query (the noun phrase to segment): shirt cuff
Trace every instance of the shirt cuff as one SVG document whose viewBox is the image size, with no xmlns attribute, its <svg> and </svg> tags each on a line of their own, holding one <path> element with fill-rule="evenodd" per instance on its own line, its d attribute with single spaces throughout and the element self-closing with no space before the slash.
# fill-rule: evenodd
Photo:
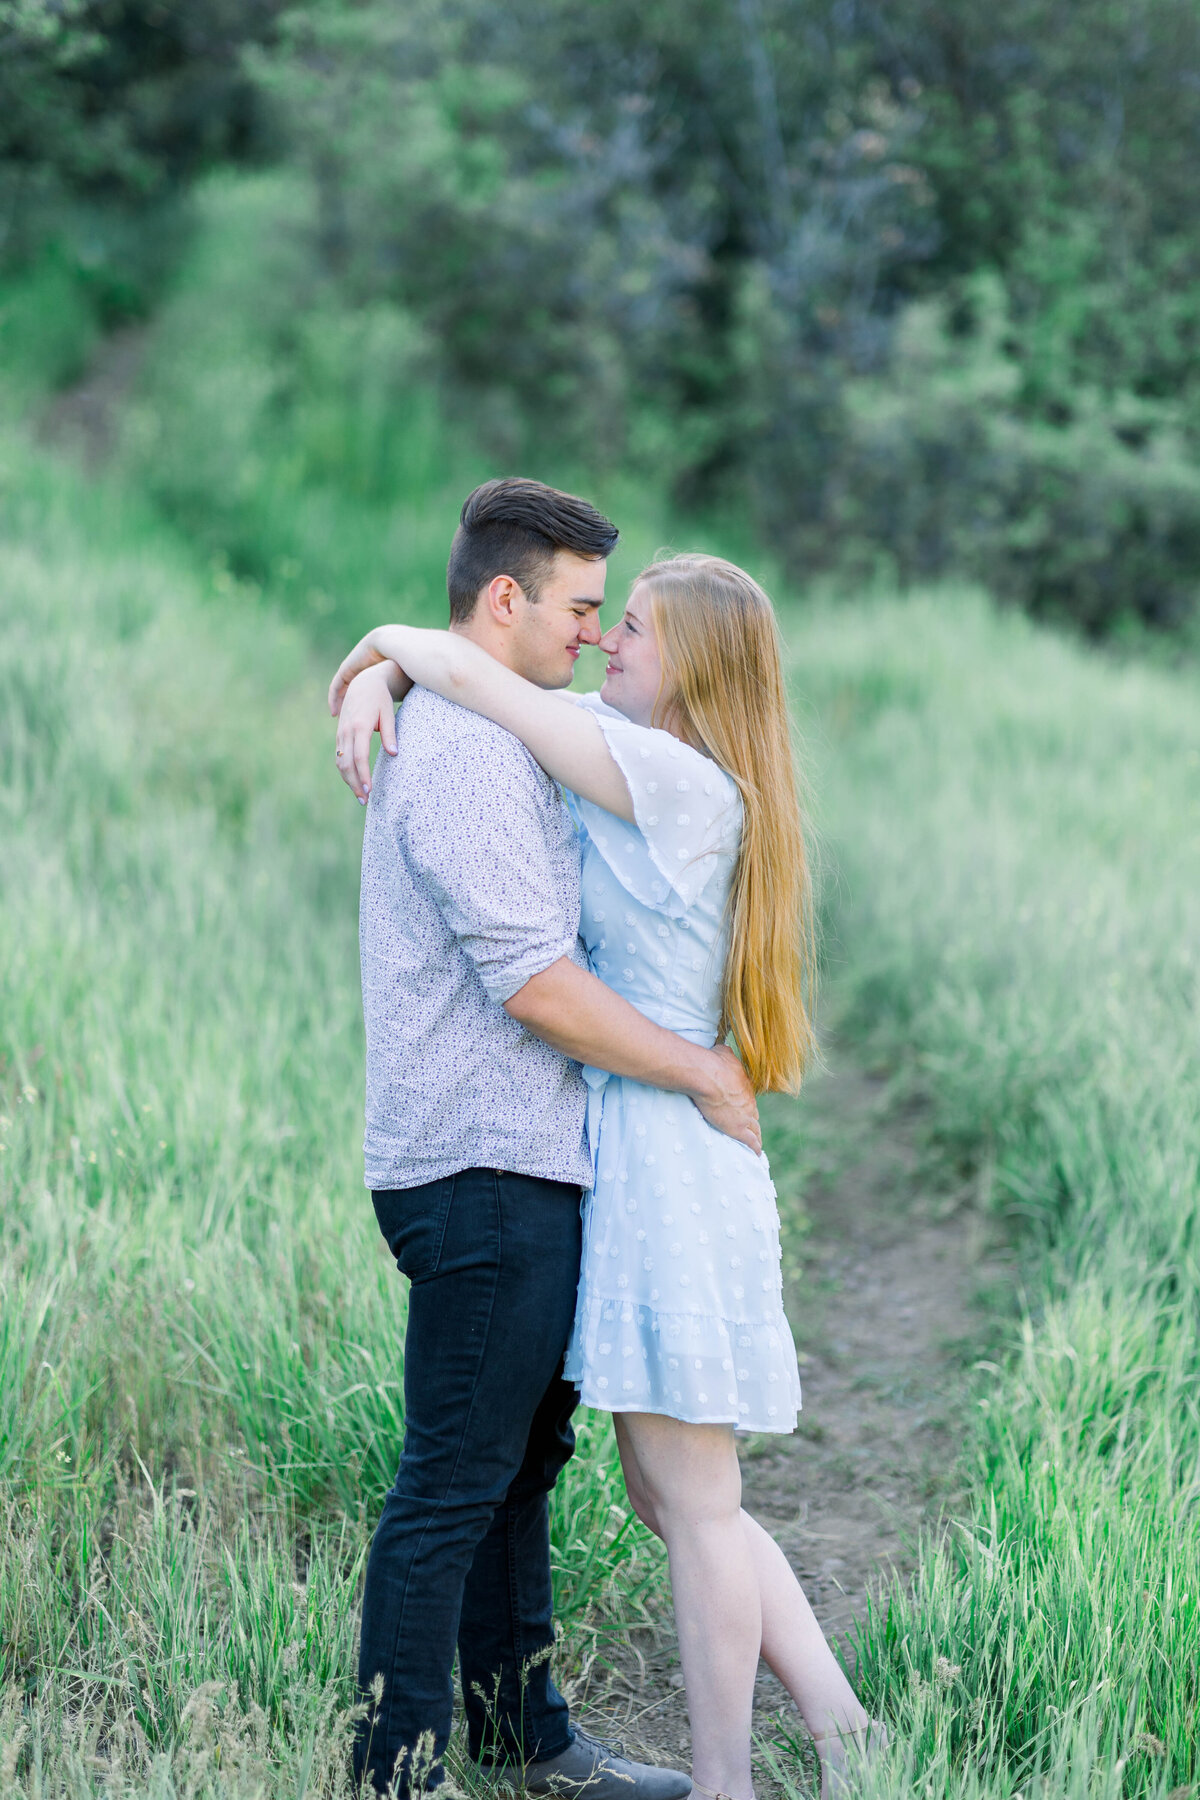
<svg viewBox="0 0 1200 1800">
<path fill-rule="evenodd" d="M 480 979 L 490 999 L 502 1006 L 517 993 L 531 979 L 564 958 L 569 959 L 578 939 L 578 934 L 574 933 L 557 943 L 532 946 L 515 959 L 494 967 L 485 972 L 480 969 Z"/>
</svg>

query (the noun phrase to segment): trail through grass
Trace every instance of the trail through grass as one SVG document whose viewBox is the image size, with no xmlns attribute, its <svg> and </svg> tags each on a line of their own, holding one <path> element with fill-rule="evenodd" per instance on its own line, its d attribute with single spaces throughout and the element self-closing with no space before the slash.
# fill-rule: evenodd
<svg viewBox="0 0 1200 1800">
<path fill-rule="evenodd" d="M 403 1297 L 358 1185 L 361 1073 L 354 916 L 359 816 L 335 780 L 309 645 L 226 573 L 212 571 L 124 489 L 88 485 L 10 433 L 0 445 L 0 896 L 0 1509 L 0 1790 L 27 1798 L 99 1792 L 333 1794 L 342 1782 L 357 1582 L 368 1533 L 400 1439 Z M 914 1589 L 884 1599 L 861 1639 L 867 1691 L 895 1724 L 899 1749 L 881 1792 L 1162 1796 L 1195 1788 L 1200 1645 L 1197 965 L 1200 826 L 1195 677 L 1105 662 L 961 594 L 785 615 L 826 835 L 831 990 L 844 1027 L 866 1054 L 927 1096 L 937 1155 L 978 1204 L 1010 1214 L 1028 1249 L 1027 1320 L 1011 1357 L 982 1374 L 968 1516 L 925 1554 Z M 555 1552 L 568 1667 L 606 1620 L 629 1622 L 661 1588 L 661 1563 L 626 1517 L 608 1435 L 593 1423 L 556 1505 Z M 798 1205 L 804 1102 L 772 1107 L 770 1146 L 787 1204 Z"/>
<path fill-rule="evenodd" d="M 921 1782 L 1002 1795 L 1045 1778 L 1048 1793 L 1189 1792 L 1200 1771 L 1200 1272 L 1196 1229 L 1200 1189 L 1200 737 L 1196 676 L 1111 664 L 962 595 L 820 615 L 793 634 L 798 676 L 817 711 L 824 742 L 819 790 L 837 847 L 840 896 L 831 929 L 846 1029 L 926 1098 L 942 1163 L 975 1189 L 976 1203 L 1011 1216 L 1031 1248 L 1025 1320 L 1011 1361 L 985 1371 L 977 1439 L 968 1447 L 975 1499 L 970 1515 L 924 1556 L 913 1592 L 888 1595 L 862 1636 L 866 1684 L 896 1723 Z"/>
</svg>

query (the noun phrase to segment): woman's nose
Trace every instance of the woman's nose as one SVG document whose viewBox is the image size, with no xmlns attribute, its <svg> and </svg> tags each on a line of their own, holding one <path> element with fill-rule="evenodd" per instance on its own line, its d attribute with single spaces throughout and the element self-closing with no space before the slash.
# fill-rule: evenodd
<svg viewBox="0 0 1200 1800">
<path fill-rule="evenodd" d="M 598 647 L 607 654 L 615 654 L 617 647 L 618 626 L 613 626 L 598 639 Z"/>
</svg>

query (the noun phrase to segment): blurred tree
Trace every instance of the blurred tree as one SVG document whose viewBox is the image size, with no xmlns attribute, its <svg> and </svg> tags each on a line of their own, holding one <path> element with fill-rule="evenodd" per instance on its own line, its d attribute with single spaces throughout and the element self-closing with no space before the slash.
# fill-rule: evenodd
<svg viewBox="0 0 1200 1800">
<path fill-rule="evenodd" d="M 687 507 L 728 507 L 768 534 L 799 574 L 846 559 L 902 574 L 960 566 L 1003 569 L 1002 586 L 1026 603 L 1104 624 L 1130 610 L 1159 621 L 1181 617 L 1200 578 L 1200 541 L 1190 469 L 1200 451 L 1200 223 L 1191 192 L 1200 138 L 1200 8 L 1178 0 L 692 0 L 301 0 L 277 12 L 278 0 L 0 0 L 0 206 L 10 257 L 28 248 L 22 226 L 55 192 L 173 216 L 190 172 L 266 144 L 306 180 L 316 205 L 295 208 L 293 265 L 326 344 L 405 343 L 380 391 L 390 392 L 416 352 L 496 461 L 548 454 L 649 472 Z M 337 386 L 298 321 L 274 307 L 270 360 L 289 405 L 329 420 Z M 358 444 L 349 478 L 364 492 L 397 462 L 343 422 L 324 441 Z M 934 301 L 939 349 L 917 386 L 901 327 Z M 1081 534 L 1077 555 L 1044 550 L 1058 529 Z M 1055 527 L 1039 538 L 1027 515 L 1044 498 Z"/>
<path fill-rule="evenodd" d="M 0 7 L 0 163 L 11 178 L 20 172 L 53 171 L 75 190 L 114 192 L 143 198 L 191 174 L 201 163 L 244 152 L 255 130 L 255 89 L 239 67 L 243 45 L 266 34 L 277 8 L 275 0 L 72 0 L 6 0 Z"/>
<path fill-rule="evenodd" d="M 1196 390 L 1200 321 L 1200 220 L 1195 201 L 1195 169 L 1200 150 L 1200 12 L 1190 0 L 1019 0 L 1003 7 L 935 0 L 896 0 L 869 18 L 880 67 L 893 85 L 919 91 L 923 120 L 911 157 L 934 193 L 939 245 L 912 285 L 928 292 L 983 267 L 1003 271 L 1012 299 L 1013 353 L 1023 370 L 1023 406 L 1065 421 L 1073 414 L 1076 386 L 1162 397 Z"/>
<path fill-rule="evenodd" d="M 807 5 L 798 32 L 794 0 L 658 0 L 582 6 L 558 0 L 518 0 L 501 10 L 473 0 L 452 6 L 427 0 L 405 9 L 317 0 L 283 15 L 277 46 L 255 55 L 253 66 L 280 106 L 322 192 L 321 254 L 361 301 L 386 293 L 419 314 L 493 443 L 515 451 L 529 423 L 572 451 L 653 463 L 690 502 L 747 484 L 764 511 L 819 520 L 821 471 L 837 428 L 838 360 L 873 366 L 884 355 L 892 270 L 933 247 L 924 219 L 931 197 L 918 173 L 901 159 L 916 119 L 873 78 L 861 35 L 838 29 L 839 4 Z"/>
<path fill-rule="evenodd" d="M 138 285 L 131 265 L 154 260 L 148 240 L 174 223 L 167 215 L 187 179 L 205 164 L 246 153 L 258 137 L 260 111 L 256 89 L 240 67 L 244 45 L 270 31 L 278 0 L 0 0 L 0 258 L 11 267 L 43 254 L 48 241 L 98 287 L 101 307 L 120 312 Z"/>
</svg>

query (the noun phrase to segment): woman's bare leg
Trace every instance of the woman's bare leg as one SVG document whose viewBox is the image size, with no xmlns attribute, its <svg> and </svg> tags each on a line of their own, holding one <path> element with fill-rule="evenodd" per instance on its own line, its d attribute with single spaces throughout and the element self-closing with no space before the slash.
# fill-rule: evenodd
<svg viewBox="0 0 1200 1800">
<path fill-rule="evenodd" d="M 667 1543 L 689 1711 L 693 1724 L 694 1779 L 740 1799 L 749 1793 L 749 1749 L 753 1678 L 759 1652 L 790 1694 L 820 1749 L 824 1779 L 845 1762 L 842 1734 L 861 1733 L 870 1723 L 822 1632 L 797 1579 L 779 1546 L 739 1505 L 737 1523 L 746 1556 L 731 1551 L 731 1536 L 710 1535 L 710 1548 L 728 1557 L 724 1581 L 712 1589 L 701 1558 L 690 1556 L 685 1546 L 673 1548 L 660 1502 L 662 1461 L 681 1489 L 682 1507 L 677 1500 L 672 1523 L 674 1535 L 686 1537 L 690 1483 L 698 1477 L 708 1481 L 700 1457 L 680 1458 L 678 1433 L 725 1433 L 724 1439 L 709 1452 L 722 1482 L 722 1504 L 733 1490 L 727 1460 L 732 1457 L 740 1500 L 740 1477 L 730 1428 L 685 1425 L 654 1415 L 623 1414 L 616 1417 L 617 1435 L 630 1498 L 640 1518 Z M 676 1566 L 688 1585 L 683 1596 L 690 1640 L 709 1640 L 723 1631 L 716 1608 L 731 1608 L 745 1629 L 746 1618 L 757 1612 L 759 1632 L 751 1663 L 741 1639 L 732 1653 L 734 1685 L 725 1689 L 726 1709 L 711 1712 L 710 1683 L 723 1680 L 711 1659 L 691 1651 L 696 1686 L 686 1656 Z M 726 1592 L 730 1572 L 753 1582 L 757 1604 L 750 1609 Z M 744 1771 L 745 1787 L 731 1786 L 703 1770 L 731 1764 Z M 695 1731 L 697 1717 L 703 1719 L 704 1761 Z M 738 1762 L 733 1738 L 744 1731 L 743 1759 Z"/>
<path fill-rule="evenodd" d="M 765 1661 L 793 1698 L 811 1734 L 817 1738 L 860 1729 L 870 1722 L 823 1634 L 804 1593 L 782 1550 L 765 1529 L 743 1511 L 741 1517 L 759 1589 L 762 1624 L 761 1653 Z"/>
<path fill-rule="evenodd" d="M 821 1765 L 821 1800 L 840 1800 L 852 1791 L 845 1774 L 856 1747 L 880 1750 L 887 1744 L 887 1733 L 861 1706 L 817 1622 L 806 1597 L 779 1545 L 759 1524 L 743 1511 L 742 1520 L 758 1579 L 763 1626 L 762 1656 L 795 1702 L 816 1745 Z"/>
<path fill-rule="evenodd" d="M 758 1577 L 740 1509 L 740 1472 L 730 1426 L 686 1424 L 661 1415 L 625 1413 L 617 1416 L 618 1436 L 627 1477 L 655 1520 L 653 1528 L 666 1544 L 692 1739 L 693 1779 L 736 1800 L 749 1800 L 753 1793 L 750 1760 L 753 1691 L 762 1635 Z"/>
</svg>

